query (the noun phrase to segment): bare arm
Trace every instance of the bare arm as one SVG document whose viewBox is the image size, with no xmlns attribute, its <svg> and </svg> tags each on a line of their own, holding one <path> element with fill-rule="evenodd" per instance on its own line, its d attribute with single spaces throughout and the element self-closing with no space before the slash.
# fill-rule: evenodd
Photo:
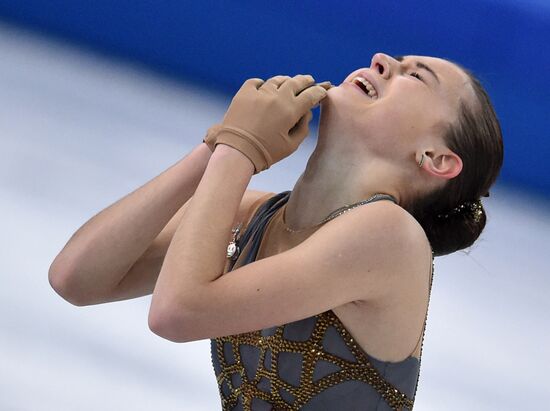
<svg viewBox="0 0 550 411">
<path fill-rule="evenodd" d="M 102 302 L 119 284 L 130 269 L 143 254 L 171 219 L 176 223 L 176 213 L 190 199 L 201 179 L 212 153 L 206 144 L 200 143 L 190 153 L 156 177 L 95 215 L 73 234 L 67 243 L 51 264 L 48 275 L 50 284 L 66 300 L 76 305 L 86 305 Z"/>
<path fill-rule="evenodd" d="M 130 299 L 152 294 L 153 292 L 169 246 L 186 210 L 190 203 L 193 197 L 190 198 L 178 211 L 161 232 L 153 241 L 149 247 L 124 276 L 118 285 L 113 289 L 109 295 L 102 296 L 101 300 L 97 300 L 89 303 L 96 304 Z M 268 198 L 276 194 L 272 192 L 268 192 L 250 189 L 246 191 L 240 204 L 239 211 L 232 226 L 236 226 L 239 222 L 247 225 L 254 211 Z"/>
<path fill-rule="evenodd" d="M 382 201 L 360 207 L 326 224 L 300 244 L 278 254 L 255 261 L 231 271 L 230 275 L 223 275 L 224 251 L 228 235 L 242 196 L 253 172 L 253 164 L 240 152 L 227 145 L 217 145 L 202 179 L 172 239 L 154 289 L 148 320 L 150 329 L 157 335 L 175 342 L 185 342 L 247 332 L 296 321 L 354 301 L 387 305 L 389 295 L 411 296 L 411 291 L 425 287 L 428 268 L 428 258 L 419 259 L 420 255 L 429 255 L 429 243 L 420 225 L 402 208 L 388 201 Z"/>
</svg>

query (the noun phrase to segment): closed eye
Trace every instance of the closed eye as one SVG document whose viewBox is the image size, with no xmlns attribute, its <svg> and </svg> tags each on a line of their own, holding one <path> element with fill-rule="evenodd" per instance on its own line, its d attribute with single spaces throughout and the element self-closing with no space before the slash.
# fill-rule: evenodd
<svg viewBox="0 0 550 411">
<path fill-rule="evenodd" d="M 411 76 L 416 77 L 420 80 L 424 82 L 425 82 L 423 77 L 418 73 L 417 72 L 413 72 L 412 71 Z"/>
</svg>

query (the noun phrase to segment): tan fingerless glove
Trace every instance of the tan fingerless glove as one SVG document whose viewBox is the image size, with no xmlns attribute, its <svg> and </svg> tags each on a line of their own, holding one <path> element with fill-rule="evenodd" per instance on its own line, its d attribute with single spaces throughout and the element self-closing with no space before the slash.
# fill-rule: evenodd
<svg viewBox="0 0 550 411">
<path fill-rule="evenodd" d="M 292 78 L 288 76 L 275 76 L 266 81 L 255 78 L 246 80 L 233 99 L 221 123 L 210 127 L 203 140 L 213 152 L 217 144 L 226 144 L 236 149 L 248 157 L 254 165 L 256 174 L 268 168 L 273 164 L 293 153 L 309 133 L 308 124 L 312 117 L 311 108 L 315 107 L 326 94 L 326 90 L 333 86 L 328 82 L 315 84 L 312 75 L 298 75 Z"/>
</svg>

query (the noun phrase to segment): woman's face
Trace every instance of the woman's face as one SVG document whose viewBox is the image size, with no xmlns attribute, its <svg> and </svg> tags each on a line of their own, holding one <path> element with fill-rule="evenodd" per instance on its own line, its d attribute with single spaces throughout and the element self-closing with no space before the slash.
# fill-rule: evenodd
<svg viewBox="0 0 550 411">
<path fill-rule="evenodd" d="M 442 133 L 446 126 L 456 121 L 460 100 L 465 100 L 469 104 L 476 100 L 468 75 L 454 64 L 443 59 L 423 56 L 407 56 L 396 59 L 382 53 L 378 53 L 373 56 L 370 67 L 359 69 L 353 72 L 338 86 L 330 89 L 321 106 L 321 127 L 326 126 L 330 129 L 331 138 L 342 138 L 354 140 L 353 147 L 366 146 L 373 154 L 399 161 L 411 161 L 412 157 L 417 149 L 425 149 L 420 144 L 442 142 Z M 363 77 L 372 85 L 376 92 L 372 98 L 355 83 L 357 77 Z"/>
</svg>

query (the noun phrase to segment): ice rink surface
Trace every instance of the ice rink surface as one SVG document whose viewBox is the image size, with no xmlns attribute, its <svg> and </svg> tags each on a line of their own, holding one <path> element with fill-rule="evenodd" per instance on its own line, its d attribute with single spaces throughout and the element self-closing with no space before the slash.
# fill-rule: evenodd
<svg viewBox="0 0 550 411">
<path fill-rule="evenodd" d="M 0 295 L 0 411 L 185 410 L 208 411 L 220 409 L 219 395 L 211 364 L 208 340 L 178 344 L 159 338 L 148 329 L 147 317 L 151 297 L 87 307 L 74 307 L 58 296 L 48 283 L 48 267 L 73 233 L 95 214 L 164 171 L 201 142 L 206 129 L 221 119 L 231 99 L 226 95 L 162 77 L 144 69 L 29 34 L 2 24 L 0 28 L 0 204 L 2 216 Z M 469 251 L 435 259 L 435 275 L 428 317 L 415 410 L 520 410 L 543 409 L 550 386 L 547 375 L 550 342 L 548 317 L 550 208 L 547 201 L 499 184 L 484 201 L 490 221 L 476 244 Z M 312 133 L 293 155 L 253 178 L 249 187 L 276 192 L 292 189 L 314 147 L 316 131 L 312 124 Z"/>
</svg>

